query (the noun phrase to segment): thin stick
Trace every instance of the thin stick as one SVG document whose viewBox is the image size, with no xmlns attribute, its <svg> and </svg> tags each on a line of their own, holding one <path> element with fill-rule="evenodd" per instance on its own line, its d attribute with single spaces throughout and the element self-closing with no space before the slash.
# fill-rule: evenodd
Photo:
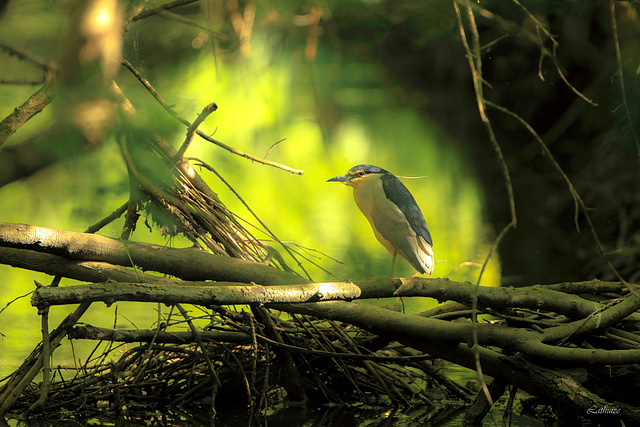
<svg viewBox="0 0 640 427">
<path fill-rule="evenodd" d="M 53 94 L 52 83 L 46 83 L 26 100 L 26 101 L 16 108 L 0 122 L 0 146 L 12 135 L 29 120 L 42 111 L 45 107 L 49 105 L 53 99 Z"/>
<path fill-rule="evenodd" d="M 11 379 L 4 389 L 4 393 L 0 398 L 0 417 L 7 413 L 13 404 L 41 369 L 43 365 L 43 356 L 41 352 L 41 348 L 37 347 L 24 362 L 18 370 L 18 374 Z M 68 330 L 75 324 L 86 311 L 90 307 L 91 303 L 81 303 L 73 313 L 69 314 L 51 334 L 50 341 L 50 348 L 56 348 L 66 335 Z"/>
<path fill-rule="evenodd" d="M 616 54 L 617 65 L 622 102 L 631 132 L 633 134 L 638 155 L 640 159 L 640 141 L 634 127 L 634 122 L 632 119 L 626 95 L 625 84 L 623 72 L 623 66 L 618 35 L 617 22 L 615 8 L 615 0 L 610 0 L 610 10 L 612 29 Z"/>
<path fill-rule="evenodd" d="M 557 46 L 555 43 L 552 50 L 552 57 L 557 70 L 558 74 L 565 84 L 578 96 L 582 99 L 590 104 L 595 107 L 599 106 L 597 103 L 588 98 L 572 85 L 568 80 L 562 71 L 559 63 L 558 63 L 556 51 L 557 51 Z"/>
<path fill-rule="evenodd" d="M 142 11 L 132 18 L 132 21 L 135 22 L 149 17 L 162 12 L 182 6 L 197 2 L 198 0 L 175 0 L 157 6 L 142 10 Z"/>
<path fill-rule="evenodd" d="M 503 107 L 488 101 L 487 102 L 488 105 L 514 118 L 522 124 L 531 134 L 541 147 L 544 152 L 567 184 L 576 206 L 574 217 L 575 224 L 578 230 L 578 206 L 587 220 L 588 227 L 595 241 L 601 255 L 604 259 L 608 266 L 613 272 L 617 278 L 631 293 L 640 299 L 640 296 L 627 281 L 625 281 L 610 260 L 598 236 L 588 210 L 584 202 L 568 177 L 564 172 L 553 156 L 553 155 L 547 146 L 531 125 L 517 114 Z"/>
<path fill-rule="evenodd" d="M 257 215 L 244 200 L 226 180 L 214 168 L 205 162 L 201 160 L 193 158 L 189 158 L 188 160 L 194 160 L 199 162 L 199 166 L 201 166 L 209 170 L 215 174 L 234 194 L 244 205 L 254 217 L 264 228 L 268 235 L 278 242 L 289 254 L 296 262 L 310 280 L 311 280 L 311 277 L 302 264 L 295 256 L 289 248 L 279 239 Z"/>
<path fill-rule="evenodd" d="M 48 322 L 49 309 L 47 307 L 41 315 L 41 328 L 43 340 L 42 343 L 42 359 L 43 363 L 42 370 L 43 377 L 40 396 L 38 400 L 31 405 L 27 410 L 27 414 L 34 412 L 43 406 L 47 399 L 50 388 L 51 374 L 51 352 Z"/>
<path fill-rule="evenodd" d="M 213 112 L 217 110 L 218 106 L 214 103 L 211 103 L 205 106 L 194 122 L 191 123 L 187 128 L 187 132 L 185 140 L 177 152 L 174 156 L 173 161 L 178 162 L 183 156 L 190 144 L 193 138 L 194 134 L 201 123 Z"/>
<path fill-rule="evenodd" d="M 127 209 L 129 202 L 126 202 L 118 208 L 108 216 L 99 221 L 95 224 L 88 227 L 85 233 L 89 233 L 91 234 L 95 233 L 108 224 L 120 217 Z"/>
<path fill-rule="evenodd" d="M 515 199 L 513 193 L 513 188 L 508 167 L 504 158 L 504 156 L 495 136 L 491 123 L 486 114 L 485 100 L 482 87 L 483 83 L 481 72 L 481 59 L 479 43 L 479 37 L 472 11 L 467 0 L 466 4 L 469 17 L 471 23 L 474 45 L 474 51 L 473 53 L 467 41 L 466 35 L 462 21 L 460 10 L 457 4 L 458 0 L 454 0 L 454 7 L 456 11 L 461 38 L 464 47 L 471 71 L 480 115 L 482 121 L 486 128 L 503 173 L 508 194 L 510 206 L 511 219 L 514 228 L 517 224 L 517 219 L 515 207 Z"/>
<path fill-rule="evenodd" d="M 15 56 L 20 59 L 28 61 L 34 64 L 42 69 L 46 72 L 50 72 L 54 66 L 50 63 L 27 52 L 19 50 L 7 45 L 0 43 L 0 49 L 10 55 Z"/>
<path fill-rule="evenodd" d="M 466 10 L 471 29 L 473 46 L 473 52 L 468 44 L 460 10 L 456 0 L 453 1 L 462 42 L 466 52 L 473 80 L 479 112 L 499 161 L 505 181 L 509 199 L 511 218 L 510 223 L 504 228 L 499 237 L 501 241 L 503 235 L 509 230 L 516 227 L 517 221 L 513 191 L 509 170 L 500 147 L 495 136 L 491 123 L 486 113 L 486 107 L 483 93 L 482 66 L 478 32 L 474 15 L 468 0 L 465 1 Z M 472 312 L 472 326 L 473 346 L 476 368 L 483 391 L 491 406 L 495 411 L 495 406 L 483 375 L 479 354 L 479 346 L 477 332 L 477 294 L 474 294 Z M 491 257 L 492 250 L 485 261 L 485 266 Z M 477 280 L 476 292 L 481 281 Z"/>
<path fill-rule="evenodd" d="M 222 386 L 220 381 L 217 375 L 213 365 L 205 347 L 199 332 L 193 323 L 190 317 L 187 312 L 182 306 L 181 304 L 175 304 L 175 307 L 179 310 L 181 314 L 187 322 L 188 325 L 192 332 L 193 336 L 198 344 L 202 352 L 202 354 L 211 373 L 212 377 L 214 381 L 214 387 L 212 387 L 212 399 L 211 404 L 213 409 L 215 399 L 215 395 L 218 389 Z"/>
<path fill-rule="evenodd" d="M 16 297 L 10 301 L 1 309 L 0 310 L 0 314 L 12 304 L 17 301 L 30 295 L 35 291 L 31 291 L 25 294 L 17 297 Z M 5 335 L 0 334 L 0 336 L 4 336 Z"/>
<path fill-rule="evenodd" d="M 284 141 L 288 139 L 286 138 L 284 138 L 277 141 L 273 144 L 270 147 L 264 157 L 264 159 L 266 159 L 274 147 Z"/>
<path fill-rule="evenodd" d="M 257 157 L 229 146 L 209 136 L 198 130 L 196 134 L 206 140 L 232 153 L 250 160 L 256 162 L 285 170 L 291 173 L 301 175 L 305 174 L 303 170 L 295 169 L 282 164 Z M 180 116 L 177 112 L 170 107 L 148 81 L 127 61 L 123 59 L 122 63 L 143 85 L 149 92 L 168 113 L 177 120 L 187 126 L 192 125 L 189 121 Z"/>
</svg>

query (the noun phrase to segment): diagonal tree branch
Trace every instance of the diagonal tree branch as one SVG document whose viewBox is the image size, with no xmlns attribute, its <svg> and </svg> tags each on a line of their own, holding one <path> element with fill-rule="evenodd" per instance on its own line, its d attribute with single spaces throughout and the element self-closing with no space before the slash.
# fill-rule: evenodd
<svg viewBox="0 0 640 427">
<path fill-rule="evenodd" d="M 23 125 L 29 120 L 42 111 L 53 99 L 52 83 L 47 83 L 27 99 L 24 103 L 17 107 L 7 116 L 0 122 L 0 146 Z"/>
<path fill-rule="evenodd" d="M 20 224 L 0 223 L 0 247 L 4 247 L 36 251 L 80 261 L 98 261 L 126 267 L 136 266 L 143 270 L 151 270 L 188 280 L 221 280 L 258 283 L 266 285 L 275 284 L 289 284 L 300 283 L 300 277 L 260 263 L 234 258 L 221 256 L 193 248 L 184 248 L 180 249 L 120 240 L 102 236 Z"/>
<path fill-rule="evenodd" d="M 304 171 L 286 166 L 276 162 L 257 157 L 227 145 L 213 138 L 198 129 L 195 133 L 202 138 L 232 153 L 255 162 L 271 166 L 288 171 L 294 174 L 303 175 Z M 140 82 L 168 113 L 177 120 L 186 126 L 192 126 L 190 122 L 178 114 L 172 107 L 168 105 L 147 79 L 143 77 L 141 73 L 130 63 L 127 60 L 123 59 L 122 63 Z"/>
</svg>

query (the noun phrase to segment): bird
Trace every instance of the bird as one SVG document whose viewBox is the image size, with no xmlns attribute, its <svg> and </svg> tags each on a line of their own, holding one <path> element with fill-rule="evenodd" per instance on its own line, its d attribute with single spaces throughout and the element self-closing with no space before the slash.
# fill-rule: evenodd
<svg viewBox="0 0 640 427">
<path fill-rule="evenodd" d="M 422 212 L 411 193 L 401 181 L 396 176 L 384 169 L 368 164 L 360 164 L 349 169 L 347 173 L 330 178 L 326 182 L 340 182 L 352 188 L 355 201 L 360 210 L 369 222 L 377 239 L 389 252 L 392 256 L 391 278 L 393 274 L 396 258 L 398 254 L 410 263 L 414 269 L 421 273 L 432 274 L 434 267 L 433 241 Z"/>
</svg>

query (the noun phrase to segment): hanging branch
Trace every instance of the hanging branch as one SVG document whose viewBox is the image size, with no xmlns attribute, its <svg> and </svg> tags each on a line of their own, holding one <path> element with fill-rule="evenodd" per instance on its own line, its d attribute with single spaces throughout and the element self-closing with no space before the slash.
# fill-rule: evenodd
<svg viewBox="0 0 640 427">
<path fill-rule="evenodd" d="M 626 93 L 622 58 L 619 41 L 616 14 L 616 3 L 614 0 L 610 0 L 609 5 L 612 30 L 616 55 L 617 70 L 618 78 L 622 100 L 622 103 L 631 133 L 633 135 L 637 153 L 640 159 L 640 138 L 639 138 L 635 128 L 635 123 L 631 115 Z"/>
<path fill-rule="evenodd" d="M 473 50 L 469 45 L 463 23 L 460 9 L 457 3 L 460 0 L 453 0 L 454 7 L 463 46 L 465 50 L 472 76 L 480 117 L 486 129 L 493 148 L 495 152 L 505 181 L 509 203 L 511 220 L 498 235 L 485 260 L 477 281 L 477 287 L 479 287 L 485 269 L 495 249 L 509 230 L 517 226 L 517 218 L 515 206 L 515 200 L 510 173 L 500 146 L 494 133 L 492 125 L 486 113 L 486 106 L 483 91 L 484 80 L 482 76 L 482 58 L 480 50 L 479 36 L 473 12 L 470 5 L 469 0 L 465 0 L 465 6 L 472 36 Z M 493 401 L 484 378 L 478 352 L 475 356 L 475 368 L 479 375 L 482 388 L 488 402 L 493 406 Z M 475 328 L 477 324 L 477 304 L 474 297 L 472 308 L 472 316 L 474 349 L 478 347 L 477 333 Z"/>
<path fill-rule="evenodd" d="M 488 105 L 516 119 L 534 138 L 538 143 L 544 153 L 549 159 L 554 167 L 558 172 L 566 183 L 574 201 L 575 207 L 574 222 L 577 230 L 579 231 L 578 218 L 579 211 L 581 211 L 587 221 L 588 227 L 592 235 L 600 253 L 608 266 L 618 279 L 632 293 L 640 299 L 640 294 L 624 279 L 611 262 L 599 238 L 587 207 L 571 181 L 558 163 L 553 155 L 547 146 L 531 125 L 523 119 L 517 114 L 503 107 L 488 101 Z"/>
</svg>

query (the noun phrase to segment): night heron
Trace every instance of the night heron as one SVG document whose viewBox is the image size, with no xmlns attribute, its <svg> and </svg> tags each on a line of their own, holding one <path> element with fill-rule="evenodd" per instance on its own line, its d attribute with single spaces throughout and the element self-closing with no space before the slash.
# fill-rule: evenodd
<svg viewBox="0 0 640 427">
<path fill-rule="evenodd" d="M 353 195 L 357 205 L 369 222 L 377 239 L 392 255 L 391 277 L 393 277 L 394 264 L 397 254 L 403 257 L 420 273 L 432 274 L 434 263 L 433 242 L 423 215 L 413 196 L 401 181 L 391 173 L 379 167 L 366 164 L 362 164 L 353 167 L 346 174 L 333 177 L 326 182 L 340 182 L 353 188 Z"/>
</svg>

